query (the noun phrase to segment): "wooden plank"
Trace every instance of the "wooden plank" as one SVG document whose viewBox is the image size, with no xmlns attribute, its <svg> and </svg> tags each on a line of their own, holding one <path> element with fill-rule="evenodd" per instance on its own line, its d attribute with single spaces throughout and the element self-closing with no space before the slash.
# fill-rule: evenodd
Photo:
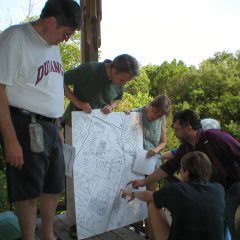
<svg viewBox="0 0 240 240">
<path fill-rule="evenodd" d="M 90 238 L 85 239 L 88 240 L 122 240 L 141 240 L 146 239 L 141 235 L 136 234 L 134 231 L 133 231 L 127 228 L 119 228 L 121 229 L 117 229 L 107 232 L 104 233 Z"/>
<path fill-rule="evenodd" d="M 137 234 L 133 231 L 127 228 L 122 228 L 118 229 L 107 232 L 88 238 L 85 239 L 87 240 L 140 240 L 144 239 L 143 237 Z M 65 240 L 71 240 L 71 239 L 68 232 L 69 230 L 69 228 L 67 224 L 66 215 L 62 214 L 63 215 L 57 215 L 54 224 L 54 230 L 57 236 Z"/>
<path fill-rule="evenodd" d="M 121 229 L 117 229 L 113 231 L 114 233 L 115 234 L 121 238 L 119 239 L 130 240 L 140 240 L 145 239 L 142 236 L 137 234 L 133 231 L 127 228 L 119 228 Z"/>
<path fill-rule="evenodd" d="M 117 229 L 92 237 L 84 239 L 87 240 L 141 240 L 146 239 L 139 235 L 137 234 L 133 231 L 127 228 L 119 228 L 121 229 Z"/>
<path fill-rule="evenodd" d="M 102 234 L 87 238 L 84 240 L 143 240 L 144 238 L 140 235 L 136 234 L 134 231 L 129 229 L 130 228 L 124 227 L 126 228 L 122 228 L 106 232 Z M 61 238 L 63 240 L 72 240 L 69 235 L 69 228 L 67 224 L 66 215 L 62 214 L 63 215 L 57 215 L 55 219 L 54 226 L 54 231 L 57 237 Z M 36 236 L 35 240 L 40 240 L 40 233 L 41 223 L 39 218 L 37 221 Z"/>
<path fill-rule="evenodd" d="M 108 232 L 106 232 L 102 234 L 98 235 L 88 238 L 85 239 L 87 240 L 123 240 L 119 238 L 116 238 L 116 235 L 111 231 Z"/>
</svg>

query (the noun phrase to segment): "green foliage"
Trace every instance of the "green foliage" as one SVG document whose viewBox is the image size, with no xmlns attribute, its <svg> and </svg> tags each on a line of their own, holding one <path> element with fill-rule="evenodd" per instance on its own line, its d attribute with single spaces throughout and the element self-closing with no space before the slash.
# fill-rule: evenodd
<svg viewBox="0 0 240 240">
<path fill-rule="evenodd" d="M 240 140 L 240 124 L 238 123 L 236 123 L 232 121 L 230 121 L 230 123 L 224 126 L 224 130 L 228 132 L 237 139 L 238 139 L 239 142 Z"/>
<path fill-rule="evenodd" d="M 129 109 L 140 107 L 146 105 L 150 102 L 151 102 L 153 98 L 147 93 L 144 94 L 140 93 L 135 94 L 137 95 L 132 95 L 129 93 L 125 92 L 123 98 L 118 107 L 116 110 L 117 111 L 123 111 Z"/>
<path fill-rule="evenodd" d="M 60 43 L 60 50 L 63 64 L 65 72 L 66 71 L 72 69 L 80 65 L 80 34 L 81 33 L 77 32 L 66 42 Z"/>
<path fill-rule="evenodd" d="M 214 56 L 202 62 L 197 70 L 194 66 L 187 67 L 183 62 L 177 62 L 174 59 L 171 63 L 163 62 L 160 66 L 154 65 L 150 65 L 143 67 L 145 70 L 150 81 L 150 88 L 149 92 L 152 97 L 160 93 L 168 94 L 172 102 L 172 108 L 173 112 L 188 108 L 197 111 L 201 118 L 211 117 L 219 120 L 223 129 L 229 130 L 231 134 L 232 134 L 240 139 L 240 135 L 237 127 L 240 123 L 240 107 L 240 51 L 238 51 L 234 54 L 223 51 L 225 52 L 216 52 Z"/>
<path fill-rule="evenodd" d="M 165 150 L 163 151 L 172 150 L 170 149 L 176 148 L 178 147 L 180 143 L 178 139 L 176 137 L 174 133 L 174 131 L 172 127 L 172 119 L 173 117 L 171 112 L 167 117 L 167 145 Z"/>
<path fill-rule="evenodd" d="M 64 100 L 64 109 L 66 109 L 70 101 L 65 97 Z"/>
<path fill-rule="evenodd" d="M 6 180 L 5 167 L 1 167 L 0 172 L 0 184 L 1 188 L 0 195 L 0 212 L 2 212 L 9 209 L 8 199 L 7 194 L 7 187 Z M 3 161 L 2 163 L 1 161 L 1 165 L 3 165 Z M 2 159 L 0 160 L 2 161 Z"/>
<path fill-rule="evenodd" d="M 160 66 L 154 65 L 149 65 L 145 67 L 143 67 L 145 70 L 151 83 L 150 86 L 150 93 L 152 96 L 156 96 L 160 94 L 165 94 L 171 91 L 168 91 L 173 88 L 175 83 L 177 79 L 181 78 L 184 74 L 188 72 L 188 69 L 185 64 L 181 61 L 177 62 L 175 59 L 170 63 L 166 62 L 168 61 L 163 62 Z"/>
<path fill-rule="evenodd" d="M 144 68 L 141 68 L 140 71 L 140 75 L 127 83 L 125 87 L 125 91 L 132 95 L 136 95 L 140 93 L 143 94 L 147 94 L 149 93 L 150 81 Z"/>
<path fill-rule="evenodd" d="M 185 101 L 183 102 L 179 102 L 178 104 L 174 104 L 172 107 L 173 112 L 181 111 L 183 109 L 190 109 L 191 108 L 189 103 Z"/>
<path fill-rule="evenodd" d="M 35 15 L 36 16 L 26 16 L 24 20 L 19 23 L 22 24 L 30 22 L 36 21 L 39 17 Z"/>
</svg>

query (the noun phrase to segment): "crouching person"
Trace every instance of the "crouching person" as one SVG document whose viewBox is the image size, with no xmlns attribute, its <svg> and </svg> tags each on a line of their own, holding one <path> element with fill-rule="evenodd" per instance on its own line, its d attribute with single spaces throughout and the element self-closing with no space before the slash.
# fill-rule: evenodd
<svg viewBox="0 0 240 240">
<path fill-rule="evenodd" d="M 212 172 L 212 168 L 210 160 L 204 153 L 197 151 L 186 154 L 181 160 L 181 166 L 180 173 L 182 181 L 181 183 L 173 183 L 166 187 L 154 192 L 148 191 L 131 192 L 133 191 L 122 190 L 122 198 L 130 197 L 130 200 L 137 198 L 148 203 L 149 216 L 152 224 L 154 235 L 156 240 L 193 240 L 210 240 L 214 239 L 223 240 L 224 238 L 223 234 L 224 206 L 224 189 L 220 184 L 208 182 Z M 166 216 L 165 208 L 170 211 L 172 220 L 170 224 Z"/>
</svg>

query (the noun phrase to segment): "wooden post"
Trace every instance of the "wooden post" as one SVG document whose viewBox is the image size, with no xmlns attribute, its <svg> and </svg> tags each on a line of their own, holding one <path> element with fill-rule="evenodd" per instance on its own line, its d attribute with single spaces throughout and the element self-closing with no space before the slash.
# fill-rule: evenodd
<svg viewBox="0 0 240 240">
<path fill-rule="evenodd" d="M 92 61 L 98 61 L 98 49 L 101 45 L 101 35 L 100 24 L 102 17 L 102 0 L 81 0 L 80 3 L 82 8 L 83 14 L 83 24 L 81 32 L 81 61 L 82 63 Z"/>
</svg>

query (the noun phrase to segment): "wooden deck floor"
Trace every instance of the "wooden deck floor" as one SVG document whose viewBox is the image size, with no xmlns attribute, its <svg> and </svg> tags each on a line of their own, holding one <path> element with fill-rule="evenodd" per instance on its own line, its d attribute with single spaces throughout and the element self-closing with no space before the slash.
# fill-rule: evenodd
<svg viewBox="0 0 240 240">
<path fill-rule="evenodd" d="M 102 234 L 94 236 L 94 237 L 87 238 L 84 240 L 141 240 L 146 239 L 142 236 L 137 234 L 132 230 L 126 227 L 118 229 L 112 231 L 106 232 Z M 63 240 L 72 240 L 69 235 L 68 232 L 68 227 L 66 223 L 66 216 L 64 215 L 57 215 L 56 218 L 54 225 L 54 230 L 56 235 Z M 40 221 L 38 221 L 37 225 L 36 236 L 35 240 L 40 240 Z"/>
</svg>

